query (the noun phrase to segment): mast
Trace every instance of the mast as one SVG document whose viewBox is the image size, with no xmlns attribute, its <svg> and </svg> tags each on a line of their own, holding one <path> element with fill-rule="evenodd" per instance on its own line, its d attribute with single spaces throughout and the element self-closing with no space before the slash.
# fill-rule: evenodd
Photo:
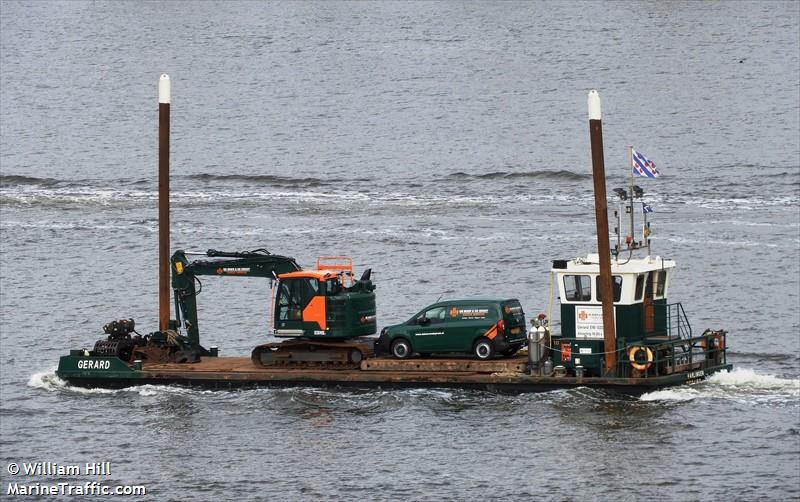
<svg viewBox="0 0 800 502">
<path fill-rule="evenodd" d="M 633 169 L 632 150 L 632 146 L 629 146 L 628 157 L 628 166 L 630 183 L 629 194 L 630 228 L 629 233 L 631 241 L 629 246 L 632 250 L 636 248 L 635 232 L 634 209 L 634 182 Z"/>
<path fill-rule="evenodd" d="M 169 328 L 170 310 L 169 274 L 170 270 L 169 252 L 170 244 L 169 197 L 169 149 L 170 105 L 171 91 L 170 80 L 168 74 L 162 74 L 159 83 L 159 170 L 158 175 L 159 187 L 159 328 L 162 332 Z"/>
<path fill-rule="evenodd" d="M 608 214 L 605 179 L 602 135 L 601 104 L 599 95 L 596 90 L 590 90 L 588 97 L 588 107 L 595 204 L 600 275 L 599 276 L 599 286 L 602 299 L 603 328 L 604 334 L 605 369 L 607 374 L 614 372 L 616 364 L 616 341 L 614 320 L 613 293 L 611 278 L 611 260 L 608 223 Z"/>
</svg>

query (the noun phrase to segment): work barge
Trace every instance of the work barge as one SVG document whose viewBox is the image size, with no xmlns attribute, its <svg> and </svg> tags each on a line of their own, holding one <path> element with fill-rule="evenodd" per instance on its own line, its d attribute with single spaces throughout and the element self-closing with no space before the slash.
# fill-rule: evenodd
<svg viewBox="0 0 800 502">
<path fill-rule="evenodd" d="M 662 388 L 698 382 L 719 371 L 732 369 L 726 358 L 727 334 L 723 329 L 694 333 L 681 304 L 668 302 L 668 291 L 676 262 L 650 254 L 650 227 L 644 210 L 641 241 L 634 238 L 634 208 L 644 208 L 643 191 L 632 183 L 628 190 L 615 189 L 621 207 L 615 212 L 617 244 L 610 249 L 599 95 L 591 90 L 588 101 L 599 253 L 569 260 L 554 260 L 551 274 L 560 309 L 560 333 L 551 332 L 548 316 L 540 313 L 527 332 L 527 347 L 484 359 L 435 353 L 400 359 L 390 354 L 373 334 L 377 333 L 374 290 L 369 269 L 355 281 L 351 263 L 334 256 L 334 262 L 318 260 L 316 270 L 304 270 L 292 259 L 260 250 L 245 252 L 206 251 L 198 261 L 181 249 L 169 256 L 169 78 L 162 74 L 159 89 L 159 330 L 142 336 L 135 329 L 134 320 L 115 321 L 103 326 L 107 338 L 96 341 L 93 349 L 74 349 L 60 358 L 56 375 L 71 385 L 90 388 L 121 388 L 143 385 L 172 385 L 218 389 L 301 386 L 351 388 L 444 388 L 477 389 L 506 393 L 535 392 L 584 387 L 635 395 Z M 195 286 L 197 275 L 263 277 L 273 284 L 273 315 L 269 333 L 285 341 L 257 345 L 249 357 L 220 356 L 219 348 L 200 345 Z M 622 212 L 630 215 L 630 232 L 622 245 Z M 170 319 L 170 279 L 176 319 Z M 636 259 L 633 252 L 646 250 L 646 255 Z M 295 305 L 304 294 L 305 301 Z"/>
</svg>

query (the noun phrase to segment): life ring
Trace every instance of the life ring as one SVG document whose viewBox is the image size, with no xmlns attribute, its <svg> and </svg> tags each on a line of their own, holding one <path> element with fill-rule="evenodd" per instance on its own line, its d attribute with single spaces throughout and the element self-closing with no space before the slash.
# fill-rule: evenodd
<svg viewBox="0 0 800 502">
<path fill-rule="evenodd" d="M 653 352 L 649 347 L 637 346 L 629 348 L 628 355 L 632 367 L 638 371 L 643 372 L 647 370 L 652 365 L 653 359 Z M 644 352 L 646 356 L 646 361 L 638 358 L 640 352 Z"/>
</svg>

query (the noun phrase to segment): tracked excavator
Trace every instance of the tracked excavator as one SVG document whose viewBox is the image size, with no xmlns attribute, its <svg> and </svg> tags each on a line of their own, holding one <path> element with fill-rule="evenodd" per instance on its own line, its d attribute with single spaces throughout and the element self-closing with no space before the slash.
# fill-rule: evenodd
<svg viewBox="0 0 800 502">
<path fill-rule="evenodd" d="M 198 276 L 231 277 L 256 277 L 269 279 L 272 287 L 271 335 L 288 340 L 258 345 L 251 353 L 254 364 L 262 366 L 279 366 L 353 368 L 373 353 L 373 340 L 361 338 L 376 333 L 376 318 L 375 287 L 371 280 L 371 269 L 367 269 L 359 280 L 354 280 L 352 258 L 341 256 L 327 256 L 318 258 L 316 270 L 303 270 L 293 258 L 269 253 L 263 249 L 241 252 L 224 252 L 211 249 L 203 253 L 191 253 L 181 250 L 175 252 L 171 259 L 172 284 L 177 319 L 172 322 L 173 327 L 186 331 L 186 345 L 198 348 L 200 355 L 212 355 L 200 343 L 197 303 L 197 298 L 203 287 Z M 201 256 L 193 261 L 188 258 L 192 254 Z"/>
</svg>

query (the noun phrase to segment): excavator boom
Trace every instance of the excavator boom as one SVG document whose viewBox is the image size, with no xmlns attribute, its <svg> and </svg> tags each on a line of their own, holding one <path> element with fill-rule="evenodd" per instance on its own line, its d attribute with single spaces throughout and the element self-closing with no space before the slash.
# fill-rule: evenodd
<svg viewBox="0 0 800 502">
<path fill-rule="evenodd" d="M 263 249 L 241 252 L 224 252 L 211 249 L 201 255 L 209 258 L 190 261 L 187 257 L 188 252 L 177 250 L 171 257 L 172 277 L 177 324 L 185 327 L 189 339 L 199 345 L 199 332 L 196 297 L 199 292 L 196 286 L 199 282 L 198 276 L 262 277 L 274 280 L 281 274 L 303 270 L 293 258 L 280 255 L 274 255 Z"/>
</svg>

